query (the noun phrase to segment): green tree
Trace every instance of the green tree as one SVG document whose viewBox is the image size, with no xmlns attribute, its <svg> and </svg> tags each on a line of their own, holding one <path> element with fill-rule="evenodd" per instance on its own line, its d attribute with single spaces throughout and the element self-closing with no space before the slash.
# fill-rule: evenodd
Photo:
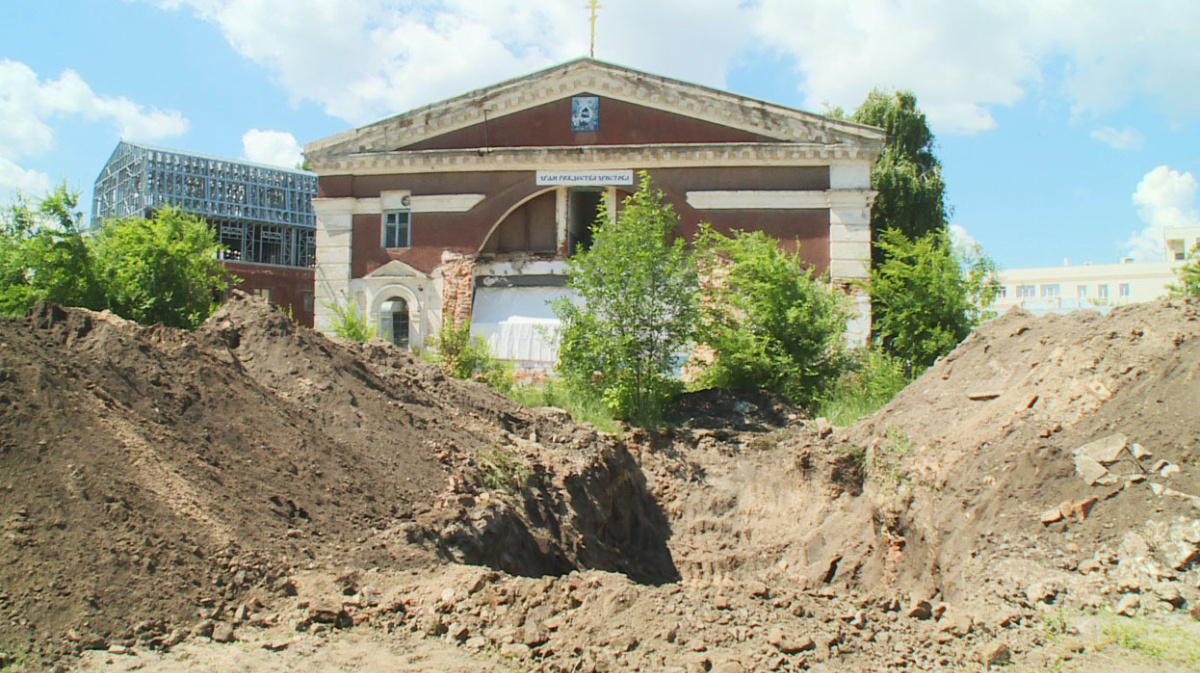
<svg viewBox="0 0 1200 673">
<path fill-rule="evenodd" d="M 660 417 L 666 402 L 681 386 L 673 375 L 676 357 L 691 340 L 697 315 L 696 269 L 683 241 L 677 237 L 678 218 L 671 206 L 663 202 L 662 192 L 652 188 L 649 176 L 642 172 L 637 192 L 626 199 L 618 217 L 610 220 L 602 205 L 594 227 L 594 241 L 589 249 L 571 258 L 567 284 L 575 293 L 577 301 L 559 300 L 552 308 L 562 322 L 557 369 L 572 388 L 597 392 L 615 415 L 638 422 L 653 423 Z"/>
<path fill-rule="evenodd" d="M 1178 280 L 1168 288 L 1171 297 L 1191 297 L 1200 298 L 1200 242 L 1189 251 L 1187 263 L 1177 270 Z"/>
<path fill-rule="evenodd" d="M 843 338 L 849 314 L 848 298 L 814 276 L 798 255 L 781 249 L 777 241 L 760 232 L 738 232 L 729 238 L 705 226 L 697 237 L 696 248 L 705 292 L 697 341 L 712 348 L 713 362 L 702 371 L 698 381 L 706 385 L 730 388 L 760 388 L 776 392 L 803 406 L 810 406 L 835 382 L 845 362 Z"/>
<path fill-rule="evenodd" d="M 882 128 L 887 134 L 887 140 L 879 158 L 871 169 L 871 185 L 878 193 L 872 209 L 871 225 L 875 241 L 879 240 L 885 230 L 897 229 L 910 238 L 917 238 L 930 232 L 946 230 L 948 211 L 945 201 L 945 184 L 941 174 L 941 165 L 934 152 L 934 138 L 923 113 L 917 108 L 915 95 L 908 91 L 888 92 L 875 88 L 852 116 L 852 121 Z M 877 251 L 875 263 L 883 262 Z"/>
<path fill-rule="evenodd" d="M 878 245 L 884 253 L 885 261 L 871 271 L 869 287 L 873 302 L 881 308 L 873 319 L 876 337 L 888 353 L 905 361 L 914 375 L 954 348 L 987 315 L 986 308 L 994 298 L 997 287 L 994 263 L 977 249 L 969 257 L 956 255 L 946 233 L 934 231 L 912 240 L 896 229 L 884 230 Z"/>
<path fill-rule="evenodd" d="M 77 209 L 78 196 L 62 184 L 35 203 L 20 195 L 0 212 L 0 314 L 12 316 L 25 314 L 38 301 L 49 301 L 61 304 L 96 309 L 104 308 L 103 290 L 97 278 L 94 261 L 81 225 L 82 215 Z"/>
<path fill-rule="evenodd" d="M 92 243 L 95 260 L 103 286 L 108 308 L 123 317 L 145 324 L 160 323 L 168 326 L 192 329 L 208 317 L 215 308 L 220 294 L 228 287 L 229 279 L 217 257 L 220 247 L 208 225 L 201 219 L 171 207 L 158 210 L 152 219 L 126 218 L 108 220 L 102 223 Z"/>
</svg>

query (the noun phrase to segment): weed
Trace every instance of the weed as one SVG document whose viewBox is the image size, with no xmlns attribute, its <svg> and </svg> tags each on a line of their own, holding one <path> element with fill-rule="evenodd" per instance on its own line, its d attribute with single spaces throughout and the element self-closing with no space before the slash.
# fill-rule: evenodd
<svg viewBox="0 0 1200 673">
<path fill-rule="evenodd" d="M 1052 642 L 1061 639 L 1072 632 L 1069 616 L 1065 609 L 1059 608 L 1052 610 L 1043 611 L 1040 617 L 1046 639 Z"/>
<path fill-rule="evenodd" d="M 905 373 L 904 364 L 882 352 L 877 346 L 858 350 L 850 356 L 848 369 L 817 403 L 817 415 L 827 417 L 833 425 L 843 426 L 872 413 L 885 405 L 912 380 Z"/>
<path fill-rule="evenodd" d="M 559 379 L 550 378 L 541 384 L 517 386 L 508 394 L 514 401 L 529 406 L 544 406 L 561 408 L 568 412 L 575 421 L 590 423 L 600 431 L 609 432 L 618 432 L 621 426 L 614 418 L 610 410 L 599 396 L 586 391 L 573 390 Z"/>
<path fill-rule="evenodd" d="M 336 336 L 358 342 L 366 342 L 375 336 L 375 330 L 365 315 L 360 315 L 355 305 L 351 302 L 344 303 L 335 301 L 326 303 L 325 306 L 335 314 L 332 323 L 333 331 Z"/>
<path fill-rule="evenodd" d="M 907 474 L 903 466 L 904 459 L 913 453 L 914 446 L 906 431 L 901 426 L 888 426 L 885 433 L 885 439 L 876 450 L 871 452 L 867 471 L 883 486 L 888 489 L 897 487 L 904 481 Z"/>
<path fill-rule="evenodd" d="M 484 487 L 492 491 L 511 492 L 519 490 L 523 485 L 528 475 L 528 468 L 517 456 L 510 451 L 492 447 L 476 455 L 476 460 L 480 482 Z"/>
<path fill-rule="evenodd" d="M 1104 625 L 1102 632 L 1105 640 L 1100 645 L 1114 645 L 1122 650 L 1138 653 L 1160 661 L 1185 664 L 1195 666 L 1200 665 L 1200 639 L 1186 629 L 1175 626 L 1150 623 L 1142 619 L 1126 619 L 1112 621 Z"/>
<path fill-rule="evenodd" d="M 504 394 L 510 394 L 513 388 L 513 365 L 495 358 L 484 338 L 470 335 L 470 322 L 466 321 L 459 325 L 455 325 L 447 319 L 434 342 L 435 351 L 428 351 L 426 356 L 439 365 L 447 375 L 460 379 L 471 379 L 480 381 Z"/>
</svg>

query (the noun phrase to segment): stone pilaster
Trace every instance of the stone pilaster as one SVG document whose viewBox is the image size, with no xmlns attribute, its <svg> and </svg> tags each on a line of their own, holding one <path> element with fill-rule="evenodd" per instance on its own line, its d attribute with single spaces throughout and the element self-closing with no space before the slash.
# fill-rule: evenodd
<svg viewBox="0 0 1200 673">
<path fill-rule="evenodd" d="M 349 291 L 351 276 L 352 244 L 352 218 L 356 200 L 352 198 L 314 198 L 313 207 L 316 216 L 315 243 L 317 254 L 315 268 L 314 328 L 320 332 L 327 333 L 332 332 L 333 311 L 328 307 L 332 304 L 345 304 L 353 299 Z"/>
</svg>

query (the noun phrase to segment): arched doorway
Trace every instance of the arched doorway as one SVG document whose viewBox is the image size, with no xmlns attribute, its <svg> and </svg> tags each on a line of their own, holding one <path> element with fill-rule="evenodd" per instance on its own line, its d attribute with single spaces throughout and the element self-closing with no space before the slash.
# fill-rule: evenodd
<svg viewBox="0 0 1200 673">
<path fill-rule="evenodd" d="M 381 304 L 380 317 L 380 324 L 385 338 L 392 343 L 403 348 L 410 348 L 410 318 L 408 302 L 402 298 L 392 297 Z"/>
</svg>

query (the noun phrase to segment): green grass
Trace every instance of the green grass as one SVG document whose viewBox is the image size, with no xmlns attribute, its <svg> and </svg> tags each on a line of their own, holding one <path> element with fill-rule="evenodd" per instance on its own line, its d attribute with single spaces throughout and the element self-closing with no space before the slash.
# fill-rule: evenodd
<svg viewBox="0 0 1200 673">
<path fill-rule="evenodd" d="M 610 410 L 598 396 L 571 390 L 561 380 L 551 378 L 540 384 L 517 386 L 509 393 L 510 398 L 519 403 L 532 407 L 541 406 L 556 407 L 566 410 L 575 421 L 590 423 L 600 431 L 617 433 L 621 426 Z"/>
<path fill-rule="evenodd" d="M 1133 619 L 1123 618 L 1110 621 L 1102 627 L 1102 635 L 1101 646 L 1114 646 L 1125 651 L 1134 652 L 1159 661 L 1200 666 L 1200 640 L 1195 633 L 1179 627 L 1165 624 L 1155 624 L 1143 619 Z"/>
<path fill-rule="evenodd" d="M 912 380 L 905 372 L 903 363 L 888 356 L 875 347 L 859 350 L 851 355 L 848 368 L 829 390 L 817 403 L 816 413 L 838 426 L 844 426 L 873 413 L 885 405 Z"/>
</svg>

